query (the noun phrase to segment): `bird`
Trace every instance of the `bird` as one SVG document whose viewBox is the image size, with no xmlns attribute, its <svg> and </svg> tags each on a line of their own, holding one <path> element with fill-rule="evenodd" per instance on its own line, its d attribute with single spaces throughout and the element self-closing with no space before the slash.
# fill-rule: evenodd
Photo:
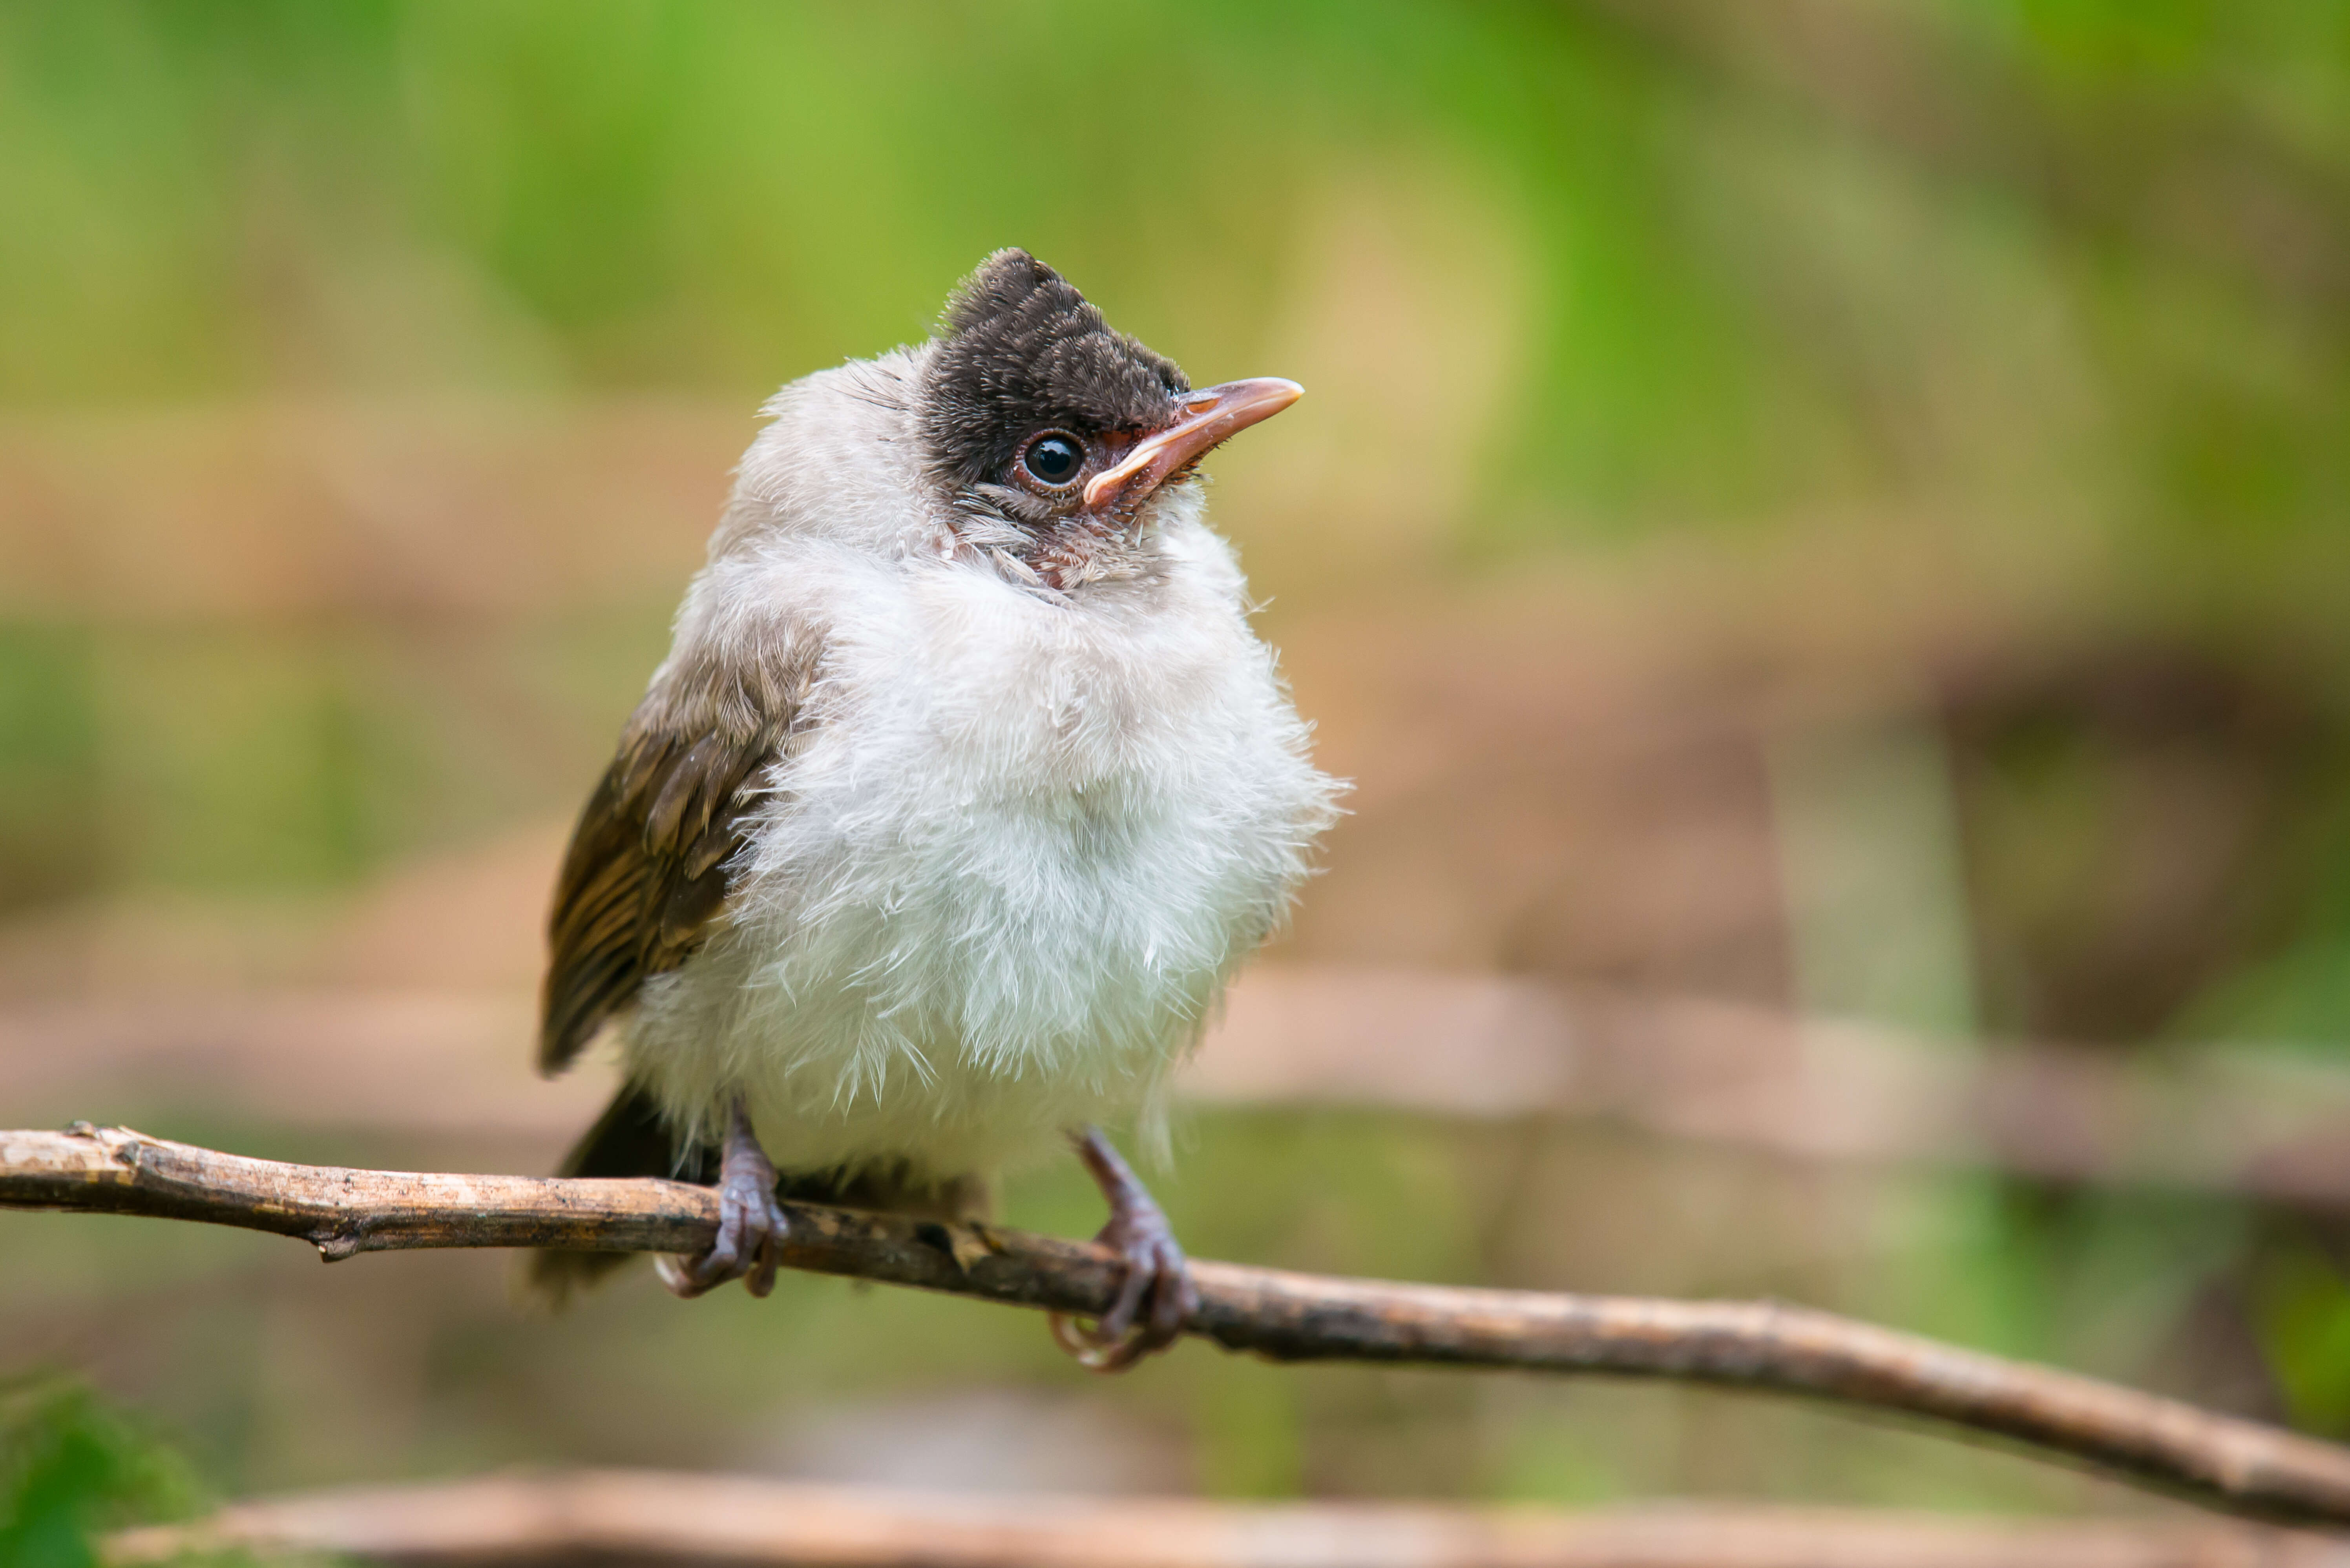
<svg viewBox="0 0 2350 1568">
<path fill-rule="evenodd" d="M 1346 787 L 1321 772 L 1231 545 L 1206 524 L 1201 460 L 1226 439 L 1292 405 L 1303 389 L 1272 377 L 1194 388 L 1176 363 L 1114 328 L 1072 284 L 1022 248 L 998 250 L 957 286 L 927 340 L 805 376 L 773 397 L 674 622 L 672 641 L 577 823 L 556 883 L 538 1044 L 540 1070 L 559 1074 L 608 1031 L 618 1037 L 621 1087 L 561 1166 L 564 1175 L 681 1177 L 718 1187 L 721 1221 L 707 1253 L 656 1260 L 664 1284 L 689 1297 L 740 1278 L 756 1296 L 773 1287 L 789 1197 L 952 1218 L 983 1214 L 996 1176 L 1070 1142 L 1106 1199 L 1119 1291 L 1100 1318 L 1054 1322 L 1063 1346 L 1096 1370 L 1117 1371 L 1172 1343 L 1199 1298 L 1165 1213 L 1102 1128 L 1123 1124 L 1163 1148 L 1169 1076 L 1197 1044 L 1237 965 L 1283 924 Z M 531 1256 L 527 1284 L 556 1302 L 625 1259 L 619 1254 L 546 1250 Z"/>
</svg>

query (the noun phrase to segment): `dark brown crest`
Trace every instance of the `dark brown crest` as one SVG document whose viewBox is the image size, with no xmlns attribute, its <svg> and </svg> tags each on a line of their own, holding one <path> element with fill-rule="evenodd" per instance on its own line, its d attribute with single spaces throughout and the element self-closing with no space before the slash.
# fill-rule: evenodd
<svg viewBox="0 0 2350 1568">
<path fill-rule="evenodd" d="M 1098 309 L 1051 268 L 1017 248 L 995 252 L 962 285 L 950 301 L 923 388 L 923 431 L 934 472 L 948 484 L 962 486 L 995 480 L 1006 470 L 1029 434 L 1055 427 L 1082 434 L 1156 428 L 1170 418 L 1173 402 L 1191 388 L 1176 364 L 1108 326 Z"/>
</svg>

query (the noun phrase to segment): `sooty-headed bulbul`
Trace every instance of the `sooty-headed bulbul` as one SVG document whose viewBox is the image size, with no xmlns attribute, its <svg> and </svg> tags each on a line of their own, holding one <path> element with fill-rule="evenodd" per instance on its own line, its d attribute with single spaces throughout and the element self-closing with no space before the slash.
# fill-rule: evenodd
<svg viewBox="0 0 2350 1568">
<path fill-rule="evenodd" d="M 690 1296 L 737 1277 L 764 1295 L 775 1272 L 781 1194 L 954 1215 L 970 1211 L 995 1171 L 1069 1135 L 1112 1213 L 1101 1237 L 1127 1264 L 1120 1295 L 1098 1323 L 1055 1327 L 1087 1364 L 1112 1370 L 1170 1342 L 1196 1298 L 1165 1218 L 1097 1125 L 1158 1126 L 1168 1075 L 1196 1042 L 1232 970 L 1282 920 L 1336 799 L 1263 642 L 1232 550 L 1205 524 L 1199 461 L 1225 438 L 1288 407 L 1301 389 L 1275 379 L 1193 389 L 1177 365 L 1120 332 L 1055 272 L 1018 249 L 996 253 L 957 288 L 931 340 L 801 379 L 776 394 L 675 622 L 674 639 L 576 828 L 556 889 L 540 1044 L 541 1068 L 559 1072 L 609 1026 L 620 1041 L 625 1086 L 562 1168 L 577 1176 L 682 1175 L 720 1186 L 722 1225 L 708 1254 L 658 1262 L 671 1289 Z M 532 1282 L 557 1298 L 619 1257 L 546 1251 L 531 1260 Z"/>
</svg>

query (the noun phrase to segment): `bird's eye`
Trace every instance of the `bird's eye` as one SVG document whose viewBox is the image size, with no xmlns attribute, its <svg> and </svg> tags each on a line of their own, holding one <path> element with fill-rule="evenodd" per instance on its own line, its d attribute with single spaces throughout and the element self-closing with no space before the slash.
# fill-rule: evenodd
<svg viewBox="0 0 2350 1568">
<path fill-rule="evenodd" d="M 1021 462 L 1030 475 L 1044 485 L 1057 487 L 1067 484 L 1076 478 L 1084 462 L 1084 450 L 1076 438 L 1062 432 L 1047 432 L 1032 441 L 1022 454 Z"/>
</svg>

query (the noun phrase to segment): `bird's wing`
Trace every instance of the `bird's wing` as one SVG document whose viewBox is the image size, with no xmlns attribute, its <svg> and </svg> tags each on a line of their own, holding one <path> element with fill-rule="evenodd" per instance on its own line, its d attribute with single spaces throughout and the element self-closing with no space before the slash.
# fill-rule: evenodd
<svg viewBox="0 0 2350 1568">
<path fill-rule="evenodd" d="M 726 702 L 681 701 L 658 690 L 639 707 L 574 832 L 558 880 L 549 929 L 551 958 L 543 986 L 539 1065 L 550 1075 L 569 1064 L 607 1023 L 632 1003 L 645 980 L 680 967 L 722 924 L 729 890 L 729 865 L 743 845 L 761 780 L 792 731 L 806 686 L 763 682 L 765 701 L 752 699 L 742 684 L 730 683 Z"/>
</svg>

